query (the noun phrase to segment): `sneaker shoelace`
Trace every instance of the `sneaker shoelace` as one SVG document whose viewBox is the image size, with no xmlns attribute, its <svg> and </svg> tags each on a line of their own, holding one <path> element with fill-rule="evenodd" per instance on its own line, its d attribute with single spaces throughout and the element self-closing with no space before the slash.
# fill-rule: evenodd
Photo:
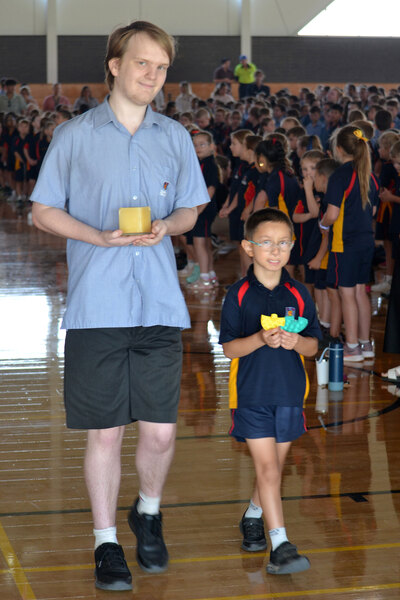
<svg viewBox="0 0 400 600">
<path fill-rule="evenodd" d="M 99 567 L 103 566 L 111 570 L 117 570 L 126 569 L 126 563 L 124 558 L 119 549 L 112 547 L 106 549 L 103 555 L 98 564 Z"/>
<path fill-rule="evenodd" d="M 247 538 L 252 539 L 257 539 L 263 536 L 264 533 L 263 528 L 263 523 L 258 520 L 254 519 L 251 519 L 244 523 L 245 533 Z"/>
</svg>

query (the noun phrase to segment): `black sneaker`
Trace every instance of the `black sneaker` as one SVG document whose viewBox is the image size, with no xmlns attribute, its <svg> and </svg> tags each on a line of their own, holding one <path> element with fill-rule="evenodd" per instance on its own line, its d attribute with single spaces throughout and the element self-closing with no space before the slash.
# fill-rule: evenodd
<svg viewBox="0 0 400 600">
<path fill-rule="evenodd" d="M 249 552 L 255 552 L 265 550 L 267 547 L 267 542 L 265 536 L 263 520 L 262 518 L 247 518 L 244 514 L 239 524 L 240 531 L 243 536 L 243 540 L 241 546 L 242 549 Z"/>
<path fill-rule="evenodd" d="M 270 561 L 266 568 L 268 574 L 290 574 L 304 571 L 310 568 L 310 563 L 307 557 L 298 554 L 296 546 L 287 541 L 282 543 L 275 551 L 271 551 L 270 556 Z"/>
<path fill-rule="evenodd" d="M 106 590 L 117 591 L 132 590 L 132 577 L 124 557 L 124 553 L 122 547 L 115 543 L 102 543 L 95 551 L 95 584 L 96 588 Z"/>
<path fill-rule="evenodd" d="M 161 512 L 157 515 L 139 514 L 137 510 L 137 505 L 140 498 L 137 498 L 128 516 L 128 522 L 131 529 L 137 537 L 137 560 L 140 567 L 145 571 L 151 573 L 159 573 L 163 572 L 167 569 L 169 556 L 162 534 L 162 517 Z"/>
</svg>

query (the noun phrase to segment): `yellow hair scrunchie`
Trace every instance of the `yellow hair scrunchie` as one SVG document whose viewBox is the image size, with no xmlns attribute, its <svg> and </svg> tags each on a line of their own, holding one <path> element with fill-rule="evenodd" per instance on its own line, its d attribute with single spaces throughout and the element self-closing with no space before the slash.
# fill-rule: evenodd
<svg viewBox="0 0 400 600">
<path fill-rule="evenodd" d="M 356 129 L 353 133 L 356 137 L 366 142 L 368 142 L 368 138 L 364 137 L 362 132 L 361 129 Z"/>
</svg>

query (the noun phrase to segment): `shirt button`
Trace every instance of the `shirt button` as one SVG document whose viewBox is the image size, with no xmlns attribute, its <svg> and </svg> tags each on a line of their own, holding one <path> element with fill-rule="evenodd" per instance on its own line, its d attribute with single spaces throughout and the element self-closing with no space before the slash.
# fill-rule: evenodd
<svg viewBox="0 0 400 600">
<path fill-rule="evenodd" d="M 134 195 L 133 198 L 133 200 L 137 200 L 138 196 L 137 198 L 137 195 Z"/>
<path fill-rule="evenodd" d="M 135 255 L 138 256 L 140 255 L 140 252 L 138 251 L 136 251 Z"/>
</svg>

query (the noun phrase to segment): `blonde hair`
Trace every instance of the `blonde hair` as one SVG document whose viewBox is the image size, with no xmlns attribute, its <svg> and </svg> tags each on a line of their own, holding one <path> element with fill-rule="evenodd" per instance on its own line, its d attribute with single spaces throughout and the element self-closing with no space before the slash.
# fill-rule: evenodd
<svg viewBox="0 0 400 600">
<path fill-rule="evenodd" d="M 336 143 L 347 155 L 352 157 L 353 159 L 359 182 L 363 210 L 369 202 L 370 203 L 369 197 L 371 170 L 371 163 L 370 150 L 368 144 L 368 140 L 365 138 L 362 130 L 351 125 L 347 125 L 340 129 L 336 137 Z"/>
<path fill-rule="evenodd" d="M 394 159 L 400 156 L 400 140 L 399 140 L 391 147 L 390 152 L 390 156 L 393 160 Z"/>
<path fill-rule="evenodd" d="M 104 58 L 105 80 L 110 90 L 112 90 L 114 85 L 114 76 L 111 72 L 109 66 L 109 61 L 114 58 L 122 59 L 126 51 L 130 38 L 139 33 L 144 33 L 160 46 L 164 50 L 168 56 L 171 65 L 175 57 L 175 39 L 157 26 L 151 23 L 144 21 L 134 21 L 127 26 L 118 28 L 111 33 L 108 39 L 105 60 Z"/>
<path fill-rule="evenodd" d="M 390 148 L 397 142 L 400 140 L 400 134 L 393 131 L 387 131 L 383 133 L 379 136 L 378 143 L 381 148 L 382 147 L 389 149 Z"/>
</svg>

